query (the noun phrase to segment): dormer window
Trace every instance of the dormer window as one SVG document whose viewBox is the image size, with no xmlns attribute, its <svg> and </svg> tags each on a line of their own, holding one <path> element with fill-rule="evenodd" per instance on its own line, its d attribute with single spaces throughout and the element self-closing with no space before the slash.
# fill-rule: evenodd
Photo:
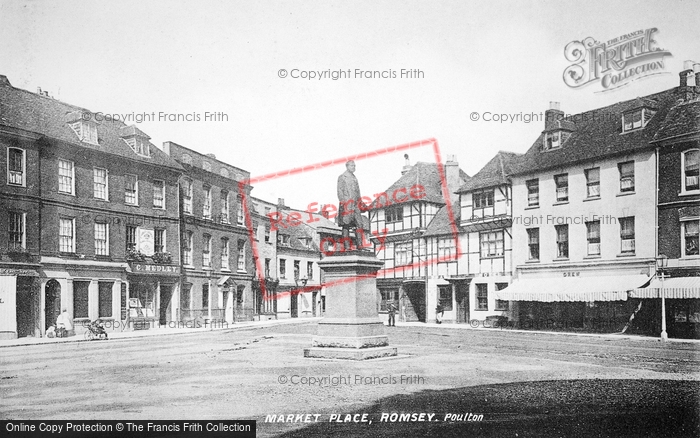
<svg viewBox="0 0 700 438">
<path fill-rule="evenodd" d="M 282 246 L 285 246 L 289 247 L 290 245 L 290 236 L 288 235 L 282 234 L 278 234 L 278 244 Z"/>
<path fill-rule="evenodd" d="M 543 148 L 541 148 L 545 151 L 560 148 L 564 142 L 570 134 L 569 132 L 562 130 L 558 130 L 554 131 L 545 133 Z"/>
<path fill-rule="evenodd" d="M 142 139 L 135 137 L 131 137 L 124 139 L 134 152 L 139 155 L 147 157 L 150 157 L 150 149 L 148 143 Z"/>
<path fill-rule="evenodd" d="M 638 129 L 643 128 L 653 116 L 656 111 L 650 108 L 643 107 L 645 108 L 640 108 L 624 113 L 622 119 L 622 124 L 623 132 L 626 132 Z"/>
<path fill-rule="evenodd" d="M 71 127 L 81 141 L 94 145 L 98 145 L 98 141 L 97 126 L 95 122 L 88 120 L 80 120 L 70 124 Z"/>
</svg>

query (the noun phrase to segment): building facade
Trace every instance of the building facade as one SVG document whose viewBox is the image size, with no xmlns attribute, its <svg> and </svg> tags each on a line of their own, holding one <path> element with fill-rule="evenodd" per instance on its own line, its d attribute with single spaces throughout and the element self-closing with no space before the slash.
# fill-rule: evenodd
<svg viewBox="0 0 700 438">
<path fill-rule="evenodd" d="M 514 319 L 517 303 L 496 299 L 495 292 L 504 289 L 511 283 L 512 269 L 512 221 L 512 188 L 509 176 L 519 155 L 514 153 L 501 151 L 459 189 L 460 205 L 461 247 L 466 255 L 466 279 L 465 290 L 462 295 L 466 301 L 460 310 L 465 313 L 457 318 L 458 323 L 474 320 L 483 321 L 494 318 Z"/>
<path fill-rule="evenodd" d="M 259 198 L 251 197 L 251 215 L 253 222 L 253 233 L 255 238 L 251 241 L 256 274 L 253 280 L 253 289 L 255 301 L 254 307 L 259 319 L 277 319 L 277 305 L 276 294 L 279 282 L 277 275 L 277 230 L 272 230 L 271 219 L 277 211 L 277 205 Z"/>
<path fill-rule="evenodd" d="M 3 260 L 21 261 L 27 266 L 19 271 L 6 270 L 1 279 L 10 295 L 15 288 L 16 327 L 8 331 L 9 336 L 42 336 L 48 327 L 55 324 L 58 313 L 64 308 L 75 322 L 77 332 L 88 320 L 103 319 L 108 329 L 120 329 L 129 324 L 132 316 L 150 324 L 160 324 L 163 315 L 172 310 L 170 295 L 178 291 L 179 267 L 171 262 L 171 256 L 178 256 L 178 217 L 164 205 L 177 205 L 177 190 L 175 184 L 182 168 L 151 143 L 149 137 L 135 127 L 111 120 L 98 120 L 87 110 L 58 101 L 46 95 L 13 88 L 5 77 L 0 81 L 6 166 L 3 193 L 10 207 L 5 217 L 8 247 Z"/>
<path fill-rule="evenodd" d="M 250 242 L 251 230 L 257 228 L 256 222 L 246 223 L 246 211 L 243 203 L 250 200 L 250 186 L 244 183 L 251 177 L 248 172 L 220 161 L 212 154 L 206 155 L 169 141 L 164 143 L 163 150 L 185 169 L 179 181 L 180 193 L 180 207 L 182 283 L 178 304 L 179 320 L 184 321 L 197 321 L 196 325 L 212 324 L 217 325 L 231 324 L 237 321 L 249 321 L 254 319 L 256 312 L 252 283 L 255 271 L 252 247 Z M 243 181 L 242 191 L 238 186 Z"/>
<path fill-rule="evenodd" d="M 406 155 L 406 162 L 401 177 L 384 192 L 374 195 L 375 200 L 369 210 L 370 231 L 376 255 L 385 265 L 378 273 L 377 282 L 380 314 L 385 320 L 388 303 L 398 303 L 398 320 L 403 321 L 435 321 L 438 304 L 444 300 L 443 307 L 454 309 L 445 312 L 445 318 L 455 319 L 457 294 L 454 283 L 448 279 L 458 280 L 463 273 L 456 261 L 458 229 L 452 226 L 447 210 L 442 181 L 445 180 L 453 208 L 458 202 L 456 191 L 468 178 L 454 159 L 449 159 L 440 170 L 436 164 L 419 162 L 411 166 Z M 441 210 L 441 222 L 431 230 L 431 234 L 425 235 L 431 223 Z M 438 254 L 443 254 L 442 261 L 438 263 Z"/>
</svg>

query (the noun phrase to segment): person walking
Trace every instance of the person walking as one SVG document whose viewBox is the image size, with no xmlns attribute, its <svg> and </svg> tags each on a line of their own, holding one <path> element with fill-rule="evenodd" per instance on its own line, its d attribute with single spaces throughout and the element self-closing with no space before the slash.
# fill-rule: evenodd
<svg viewBox="0 0 700 438">
<path fill-rule="evenodd" d="M 393 301 L 389 303 L 388 312 L 388 325 L 390 326 L 394 326 L 395 328 L 395 323 L 396 307 Z"/>
</svg>

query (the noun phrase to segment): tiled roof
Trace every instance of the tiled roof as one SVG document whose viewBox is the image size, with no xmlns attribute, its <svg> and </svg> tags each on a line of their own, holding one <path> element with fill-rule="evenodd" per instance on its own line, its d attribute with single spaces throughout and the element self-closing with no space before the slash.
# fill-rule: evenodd
<svg viewBox="0 0 700 438">
<path fill-rule="evenodd" d="M 527 174 L 559 167 L 568 166 L 572 164 L 602 157 L 634 152 L 641 149 L 649 148 L 655 133 L 661 128 L 670 110 L 677 102 L 680 97 L 676 87 L 665 91 L 626 101 L 579 114 L 571 117 L 576 129 L 566 140 L 561 147 L 544 152 L 540 150 L 544 134 L 540 134 L 528 151 L 515 161 L 512 174 Z M 622 133 L 622 117 L 623 113 L 644 106 L 651 107 L 657 111 L 644 128 Z"/>
<path fill-rule="evenodd" d="M 417 162 L 404 174 L 385 191 L 389 196 L 397 189 L 404 189 L 409 190 L 416 184 L 421 185 L 425 190 L 426 196 L 420 200 L 440 204 L 445 204 L 442 192 L 442 185 L 438 169 L 436 163 Z M 469 177 L 465 172 L 459 169 L 460 179 L 460 185 L 467 181 Z M 377 200 L 372 205 L 372 209 L 377 208 Z"/>
<path fill-rule="evenodd" d="M 183 168 L 157 147 L 149 142 L 150 157 L 144 157 L 135 153 L 122 137 L 124 133 L 139 134 L 149 138 L 136 127 L 128 127 L 122 121 L 104 120 L 97 122 L 97 130 L 99 145 L 94 145 L 80 140 L 68 123 L 77 119 L 84 113 L 94 114 L 87 109 L 68 104 L 50 97 L 37 94 L 11 86 L 8 81 L 0 81 L 0 125 L 32 132 L 84 148 L 116 155 L 136 161 L 182 170 Z"/>
<path fill-rule="evenodd" d="M 655 134 L 653 141 L 658 142 L 677 137 L 700 133 L 700 98 L 695 100 L 682 102 L 676 105 L 670 110 L 661 127 Z"/>
<path fill-rule="evenodd" d="M 459 189 L 456 193 L 462 193 L 484 188 L 497 186 L 509 183 L 508 176 L 512 172 L 512 168 L 516 161 L 521 155 L 513 152 L 499 151 L 495 156 L 463 185 Z"/>
<path fill-rule="evenodd" d="M 426 230 L 422 235 L 422 237 L 429 237 L 449 234 L 453 234 L 454 230 L 451 223 L 448 213 L 447 206 L 442 206 L 436 214 L 429 224 Z M 452 205 L 453 213 L 453 217 L 457 232 L 458 234 L 461 230 L 459 225 L 460 219 L 460 208 L 459 203 L 455 203 Z"/>
</svg>

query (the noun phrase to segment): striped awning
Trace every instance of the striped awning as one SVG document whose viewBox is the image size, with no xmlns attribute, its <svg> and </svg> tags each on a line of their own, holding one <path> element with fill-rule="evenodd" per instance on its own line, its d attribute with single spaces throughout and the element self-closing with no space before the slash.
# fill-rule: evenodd
<svg viewBox="0 0 700 438">
<path fill-rule="evenodd" d="M 670 299 L 681 299 L 700 298 L 700 277 L 676 277 L 674 278 L 668 278 L 664 279 L 663 284 L 664 297 Z M 652 281 L 648 287 L 635 289 L 630 294 L 630 298 L 661 298 L 661 293 L 662 283 L 661 279 L 657 277 Z"/>
<path fill-rule="evenodd" d="M 644 286 L 650 281 L 646 275 L 626 275 L 624 276 L 608 276 L 564 278 L 560 277 L 521 279 L 514 282 L 506 288 L 495 292 L 495 298 L 500 300 L 517 301 L 562 302 L 626 301 L 628 297 L 628 291 L 634 290 Z"/>
</svg>

